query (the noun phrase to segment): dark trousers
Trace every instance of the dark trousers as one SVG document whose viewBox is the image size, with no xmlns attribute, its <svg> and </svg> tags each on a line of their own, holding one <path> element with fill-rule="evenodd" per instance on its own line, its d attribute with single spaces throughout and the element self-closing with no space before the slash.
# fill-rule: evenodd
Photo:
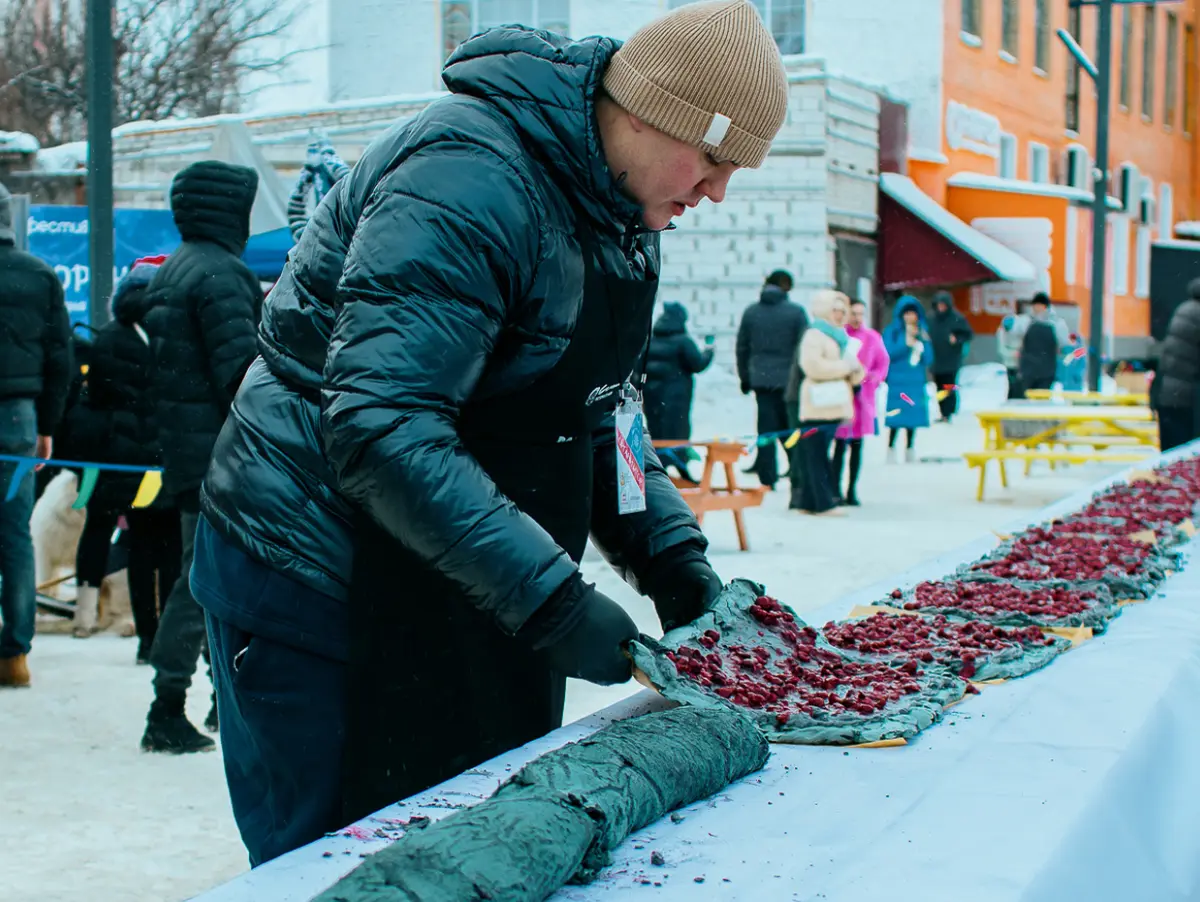
<svg viewBox="0 0 1200 902">
<path fill-rule="evenodd" d="M 151 663 L 155 670 L 154 685 L 156 698 L 185 696 L 205 642 L 205 625 L 203 612 L 191 594 L 188 577 L 193 559 L 195 535 L 199 514 L 183 510 L 180 514 L 180 530 L 181 548 L 179 577 L 175 581 L 165 602 L 151 653 Z"/>
<path fill-rule="evenodd" d="M 848 499 L 856 499 L 856 486 L 861 466 L 862 438 L 846 440 L 837 439 L 833 456 L 832 471 L 835 494 Z M 843 495 L 841 491 L 841 482 L 847 446 L 849 449 L 849 478 L 847 490 Z"/>
<path fill-rule="evenodd" d="M 782 445 L 788 436 L 782 434 L 788 427 L 788 419 L 783 389 L 755 389 L 757 407 L 757 426 L 759 437 L 771 435 L 770 441 L 760 438 L 755 465 L 756 472 L 761 483 L 765 486 L 774 487 L 779 478 L 777 461 L 776 442 Z"/>
<path fill-rule="evenodd" d="M 939 397 L 938 405 L 941 417 L 948 420 L 958 411 L 958 396 L 957 385 L 958 369 L 945 371 L 934 371 L 933 376 L 936 391 Z"/>
<path fill-rule="evenodd" d="M 1160 408 L 1157 413 L 1159 423 L 1160 449 L 1164 452 L 1184 444 L 1197 438 L 1196 421 L 1195 413 L 1191 410 L 1184 408 Z"/>
<path fill-rule="evenodd" d="M 209 613 L 207 625 L 214 683 L 218 698 L 221 746 L 232 809 L 252 867 L 304 845 L 341 826 L 342 760 L 346 718 L 346 665 L 243 630 Z M 217 599 L 251 608 L 257 599 L 303 605 L 308 590 L 231 548 L 202 520 L 198 533 L 192 582 L 201 602 Z"/>
<path fill-rule="evenodd" d="M 907 449 L 914 449 L 916 429 L 905 427 L 904 430 L 907 435 Z M 894 448 L 900 431 L 897 427 L 889 429 L 888 444 L 888 448 Z"/>
<path fill-rule="evenodd" d="M 803 475 L 793 490 L 789 508 L 821 513 L 836 506 L 836 497 L 829 453 L 839 422 L 826 420 L 800 421 L 799 428 L 802 434 L 812 432 L 797 442 L 793 459 L 793 468 L 799 465 Z"/>
<path fill-rule="evenodd" d="M 138 638 L 146 648 L 150 648 L 156 636 L 161 609 L 179 579 L 182 555 L 182 540 L 179 510 L 172 508 L 129 509 L 125 515 L 128 526 L 129 550 L 128 576 L 131 606 Z"/>
<path fill-rule="evenodd" d="M 1022 377 L 1022 381 L 1024 390 L 1048 390 L 1052 389 L 1055 377 L 1052 375 L 1044 377 L 1030 378 Z"/>
<path fill-rule="evenodd" d="M 16 476 L 17 463 L 0 462 L 0 621 L 0 659 L 28 654 L 35 631 L 36 613 L 36 583 L 34 551 L 30 528 L 30 520 L 34 504 L 35 479 L 32 472 L 25 473 L 13 499 L 5 501 L 11 482 Z M 0 453 L 25 457 L 35 454 L 37 433 L 34 401 L 27 399 L 0 400 Z"/>
<path fill-rule="evenodd" d="M 1025 395 L 1025 389 L 1018 369 L 1014 368 L 1007 369 L 1008 383 L 1008 388 L 1007 399 L 1024 399 Z"/>
<path fill-rule="evenodd" d="M 107 574 L 113 534 L 120 513 L 89 506 L 86 512 L 85 525 L 77 548 L 76 561 L 76 580 L 79 585 L 85 585 L 99 588 Z"/>
</svg>

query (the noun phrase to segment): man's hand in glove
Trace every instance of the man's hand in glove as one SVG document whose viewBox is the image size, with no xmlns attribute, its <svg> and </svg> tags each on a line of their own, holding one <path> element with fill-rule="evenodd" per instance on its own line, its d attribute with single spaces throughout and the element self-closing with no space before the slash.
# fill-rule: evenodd
<svg viewBox="0 0 1200 902">
<path fill-rule="evenodd" d="M 652 565 L 655 573 L 642 588 L 653 601 L 665 632 L 692 622 L 707 611 L 723 588 L 722 581 L 712 568 L 702 550 L 693 544 L 685 543 L 668 549 L 656 557 Z"/>
<path fill-rule="evenodd" d="M 602 685 L 620 684 L 632 676 L 632 663 L 624 651 L 628 643 L 640 635 L 637 626 L 620 605 L 577 576 L 566 584 L 533 615 L 517 636 L 527 639 L 535 650 L 544 651 L 552 667 L 561 674 Z"/>
</svg>

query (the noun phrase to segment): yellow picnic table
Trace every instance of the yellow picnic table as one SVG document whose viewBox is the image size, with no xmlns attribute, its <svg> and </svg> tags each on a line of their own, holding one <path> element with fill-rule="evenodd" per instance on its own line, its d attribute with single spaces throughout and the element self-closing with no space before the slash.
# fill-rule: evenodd
<svg viewBox="0 0 1200 902">
<path fill-rule="evenodd" d="M 1024 393 L 1028 400 L 1045 402 L 1059 399 L 1069 404 L 1091 404 L 1107 406 L 1140 406 L 1145 407 L 1149 405 L 1149 397 L 1148 393 L 1114 394 L 1086 391 L 1056 391 L 1049 389 L 1030 389 Z"/>
<path fill-rule="evenodd" d="M 978 467 L 980 471 L 977 500 L 983 501 L 988 462 L 998 463 L 1002 486 L 1008 488 L 1006 460 L 1024 461 L 1026 476 L 1033 461 L 1047 461 L 1052 467 L 1058 463 L 1121 463 L 1138 461 L 1157 452 L 1157 432 L 1154 428 L 1154 413 L 1147 407 L 1108 405 L 1081 405 L 1051 404 L 1026 401 L 1009 403 L 1001 407 L 977 412 L 979 422 L 984 431 L 984 448 L 980 451 L 964 453 L 964 458 L 970 467 Z"/>
</svg>

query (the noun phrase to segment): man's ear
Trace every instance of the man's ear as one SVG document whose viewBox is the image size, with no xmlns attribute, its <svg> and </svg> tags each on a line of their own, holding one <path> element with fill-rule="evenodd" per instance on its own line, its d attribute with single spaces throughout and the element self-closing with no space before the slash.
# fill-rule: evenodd
<svg viewBox="0 0 1200 902">
<path fill-rule="evenodd" d="M 624 111 L 634 132 L 639 133 L 647 130 L 651 127 L 638 117 L 628 111 Z"/>
</svg>

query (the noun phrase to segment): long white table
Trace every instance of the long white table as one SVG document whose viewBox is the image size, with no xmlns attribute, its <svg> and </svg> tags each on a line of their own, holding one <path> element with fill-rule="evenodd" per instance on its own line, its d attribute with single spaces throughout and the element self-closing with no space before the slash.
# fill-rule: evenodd
<svg viewBox="0 0 1200 902">
<path fill-rule="evenodd" d="M 765 770 L 631 837 L 617 850 L 613 866 L 588 887 L 565 887 L 552 898 L 557 902 L 620 899 L 876 902 L 962 902 L 1065 902 L 1169 902 L 1200 897 L 1200 659 L 1200 564 L 1174 575 L 1149 603 L 1128 606 L 1106 634 L 1057 659 L 1045 670 L 970 697 L 907 747 L 869 750 L 776 746 Z M 616 720 L 658 708 L 665 703 L 647 691 L 449 781 L 200 896 L 202 902 L 296 902 L 310 899 L 403 832 L 396 822 L 419 814 L 435 819 L 484 798 L 525 762 Z M 823 609 L 810 621 L 820 625 L 899 586 L 944 575 L 995 546 L 989 537 Z M 1106 481 L 1043 512 L 1043 517 L 1077 510 Z M 651 866 L 651 851 L 662 852 L 666 866 Z"/>
</svg>

